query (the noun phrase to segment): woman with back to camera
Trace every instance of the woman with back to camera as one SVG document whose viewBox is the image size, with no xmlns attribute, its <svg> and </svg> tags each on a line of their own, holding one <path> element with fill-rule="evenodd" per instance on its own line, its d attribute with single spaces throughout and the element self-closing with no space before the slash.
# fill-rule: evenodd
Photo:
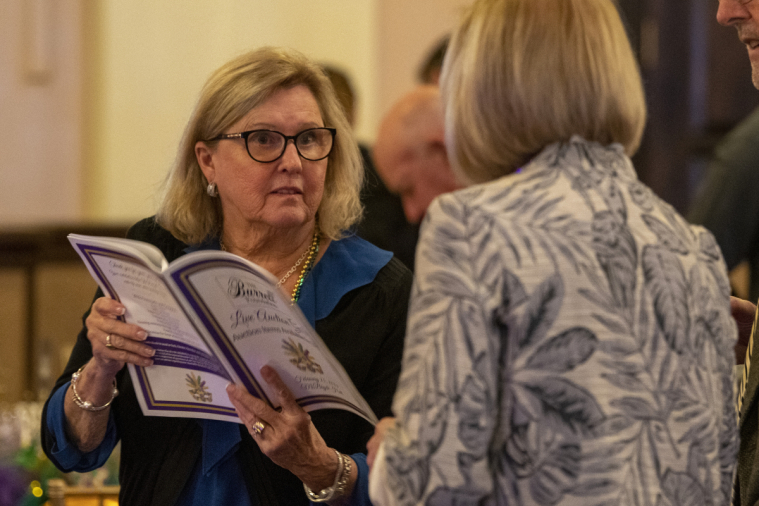
<svg viewBox="0 0 759 506">
<path fill-rule="evenodd" d="M 728 504 L 737 446 L 737 426 L 731 397 L 736 329 L 731 316 L 725 263 L 711 233 L 690 224 L 638 180 L 630 158 L 640 143 L 646 113 L 640 75 L 621 20 L 612 0 L 477 0 L 465 15 L 449 46 L 441 80 L 448 150 L 452 166 L 471 187 L 437 198 L 427 213 L 418 250 L 402 371 L 393 405 L 394 419 L 382 419 L 370 444 L 372 498 L 375 504 L 641 505 Z"/>
<path fill-rule="evenodd" d="M 220 249 L 245 257 L 270 271 L 315 328 L 378 416 L 388 415 L 400 367 L 411 274 L 393 255 L 345 233 L 361 215 L 359 199 L 363 170 L 357 146 L 331 85 L 319 67 L 296 52 L 266 48 L 242 55 L 218 69 L 208 80 L 188 125 L 157 216 L 136 223 L 127 236 L 157 245 L 169 261 L 197 249 Z M 63 471 L 87 471 L 103 464 L 119 439 L 122 443 L 120 475 L 121 505 L 232 505 L 307 504 L 311 500 L 333 504 L 368 503 L 365 446 L 373 430 L 370 423 L 344 410 L 302 411 L 271 366 L 262 368 L 262 375 L 278 395 L 282 409 L 275 411 L 237 386 L 227 390 L 245 425 L 205 420 L 142 416 L 125 363 L 149 366 L 154 352 L 145 342 L 146 334 L 140 327 L 116 320 L 126 309 L 98 292 L 65 371 L 56 384 L 43 414 L 42 438 L 46 454 Z M 74 372 L 78 372 L 75 397 L 70 381 Z M 121 393 L 114 398 L 113 384 Z"/>
</svg>

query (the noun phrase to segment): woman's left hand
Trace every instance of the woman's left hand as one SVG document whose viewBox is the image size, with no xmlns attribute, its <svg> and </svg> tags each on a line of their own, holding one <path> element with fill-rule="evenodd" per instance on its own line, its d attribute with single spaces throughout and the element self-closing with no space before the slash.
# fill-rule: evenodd
<svg viewBox="0 0 759 506">
<path fill-rule="evenodd" d="M 367 443 L 367 463 L 370 468 L 372 467 L 380 446 L 385 436 L 387 429 L 395 425 L 395 417 L 383 417 L 376 425 L 374 434 Z"/>
<path fill-rule="evenodd" d="M 261 376 L 274 390 L 281 407 L 277 410 L 271 408 L 266 402 L 251 395 L 241 386 L 230 384 L 227 388 L 227 393 L 239 416 L 263 453 L 279 466 L 289 470 L 313 490 L 320 490 L 332 485 L 337 472 L 338 460 L 335 451 L 329 448 L 313 424 L 310 416 L 297 404 L 293 395 L 272 367 L 266 366 L 261 368 Z"/>
<path fill-rule="evenodd" d="M 746 352 L 748 346 L 757 308 L 752 302 L 731 296 L 730 301 L 731 313 L 736 322 L 738 330 L 738 341 L 735 347 L 736 364 L 740 365 L 744 363 Z"/>
</svg>

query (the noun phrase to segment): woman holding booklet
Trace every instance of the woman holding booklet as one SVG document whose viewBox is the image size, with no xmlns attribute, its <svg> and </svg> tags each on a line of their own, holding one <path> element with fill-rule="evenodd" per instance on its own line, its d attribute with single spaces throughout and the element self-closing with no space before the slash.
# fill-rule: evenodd
<svg viewBox="0 0 759 506">
<path fill-rule="evenodd" d="M 364 175 L 360 154 L 333 89 L 319 67 L 298 53 L 265 47 L 240 56 L 218 69 L 207 82 L 187 127 L 157 215 L 133 225 L 127 237 L 157 245 L 169 262 L 191 251 L 216 249 L 237 254 L 267 269 L 335 355 L 377 416 L 388 416 L 400 368 L 411 274 L 393 255 L 347 233 L 361 216 L 359 193 Z M 331 504 L 368 504 L 365 446 L 374 429 L 369 422 L 345 410 L 303 411 L 274 368 L 263 366 L 260 374 L 276 394 L 277 410 L 233 384 L 226 391 L 244 425 L 212 420 L 143 416 L 124 364 L 150 367 L 155 351 L 145 342 L 149 336 L 143 328 L 121 321 L 126 307 L 98 292 L 65 370 L 47 401 L 42 422 L 42 443 L 50 459 L 63 471 L 88 471 L 103 464 L 118 441 L 122 441 L 120 479 L 120 504 L 250 505 L 326 503 Z"/>
</svg>

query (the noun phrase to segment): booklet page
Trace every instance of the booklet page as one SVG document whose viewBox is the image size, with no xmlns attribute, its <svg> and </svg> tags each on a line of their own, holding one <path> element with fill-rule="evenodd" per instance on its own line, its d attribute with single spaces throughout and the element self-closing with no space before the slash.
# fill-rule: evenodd
<svg viewBox="0 0 759 506">
<path fill-rule="evenodd" d="M 338 407 L 352 411 L 376 424 L 376 417 L 358 392 L 345 371 L 300 312 L 276 286 L 276 281 L 270 274 L 231 254 L 209 253 L 198 252 L 179 259 L 170 267 L 172 279 L 190 307 L 188 314 L 197 315 L 199 325 L 204 325 L 218 351 L 217 356 L 224 358 L 249 391 L 273 404 L 276 397 L 265 382 L 259 380 L 260 367 L 267 364 L 275 368 L 302 407 L 307 410 L 329 407 Z"/>
<path fill-rule="evenodd" d="M 163 277 L 150 268 L 138 255 L 132 256 L 129 251 L 115 251 L 109 247 L 119 247 L 118 241 L 101 241 L 101 246 L 82 244 L 76 245 L 104 292 L 121 302 L 128 309 L 122 319 L 126 322 L 138 325 L 148 333 L 146 343 L 155 349 L 154 364 L 147 368 L 129 365 L 138 400 L 146 415 L 196 417 L 202 413 L 211 418 L 238 421 L 233 405 L 229 401 L 225 388 L 234 378 L 225 371 L 221 363 L 212 353 L 169 289 Z"/>
<path fill-rule="evenodd" d="M 146 343 L 156 350 L 153 366 L 147 367 L 130 366 L 130 373 L 136 388 L 142 395 L 137 398 L 146 414 L 165 416 L 197 417 L 202 413 L 216 419 L 238 421 L 234 408 L 225 392 L 226 385 L 233 380 L 205 343 L 172 294 L 162 278 L 151 271 L 132 264 L 111 259 L 107 262 L 111 273 L 111 282 L 127 309 L 125 321 L 139 325 L 149 333 Z"/>
</svg>

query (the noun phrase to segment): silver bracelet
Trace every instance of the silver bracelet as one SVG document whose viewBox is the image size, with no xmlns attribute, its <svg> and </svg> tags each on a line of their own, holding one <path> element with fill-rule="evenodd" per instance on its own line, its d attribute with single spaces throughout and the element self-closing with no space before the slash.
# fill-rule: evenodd
<svg viewBox="0 0 759 506">
<path fill-rule="evenodd" d="M 326 502 L 332 499 L 339 497 L 344 494 L 351 472 L 352 465 L 350 457 L 346 456 L 335 450 L 338 458 L 338 468 L 333 486 L 323 489 L 317 493 L 313 492 L 304 482 L 304 489 L 309 500 L 313 502 Z"/>
<path fill-rule="evenodd" d="M 76 386 L 81 376 L 82 371 L 86 365 L 86 364 L 72 374 L 71 384 L 74 402 L 80 408 L 84 410 L 95 412 L 103 410 L 109 407 L 119 393 L 117 386 L 116 379 L 113 379 L 112 390 L 112 397 L 107 403 L 101 406 L 93 406 L 91 402 L 82 400 L 77 391 Z"/>
</svg>

